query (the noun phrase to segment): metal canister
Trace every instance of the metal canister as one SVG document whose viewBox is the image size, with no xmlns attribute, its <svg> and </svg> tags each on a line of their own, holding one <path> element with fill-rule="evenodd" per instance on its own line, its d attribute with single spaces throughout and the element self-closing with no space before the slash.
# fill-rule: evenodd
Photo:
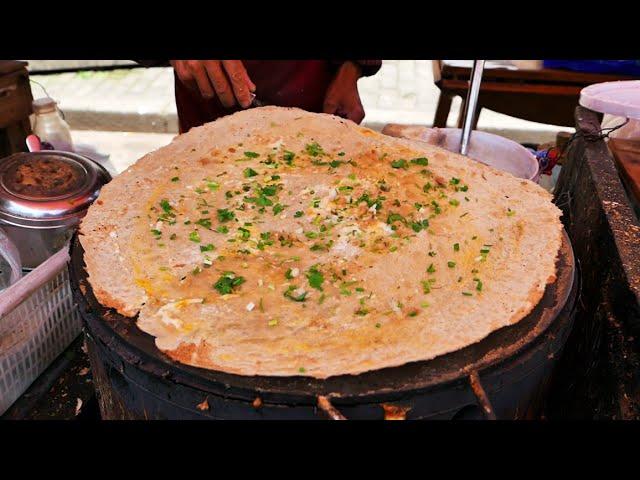
<svg viewBox="0 0 640 480">
<path fill-rule="evenodd" d="M 101 187 L 111 179 L 106 169 L 91 159 L 74 153 L 57 151 L 40 151 L 27 153 L 17 153 L 0 161 L 0 225 L 19 250 L 23 268 L 34 269 L 66 244 L 90 205 L 97 197 Z"/>
</svg>

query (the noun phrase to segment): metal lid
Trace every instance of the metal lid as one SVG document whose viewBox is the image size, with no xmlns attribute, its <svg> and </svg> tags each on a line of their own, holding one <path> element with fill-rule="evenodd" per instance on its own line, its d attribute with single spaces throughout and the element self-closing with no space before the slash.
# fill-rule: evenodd
<svg viewBox="0 0 640 480">
<path fill-rule="evenodd" d="M 56 101 L 49 97 L 44 97 L 33 101 L 32 104 L 33 110 L 35 114 L 41 113 L 45 113 L 52 112 L 56 111 L 57 105 Z"/>
<path fill-rule="evenodd" d="M 110 180 L 110 176 L 104 168 L 95 162 L 83 156 L 68 152 L 52 151 L 39 151 L 28 153 L 17 153 L 0 161 L 0 220 L 9 224 L 29 228 L 54 228 L 73 224 L 85 214 L 87 208 L 97 197 L 102 186 Z"/>
</svg>

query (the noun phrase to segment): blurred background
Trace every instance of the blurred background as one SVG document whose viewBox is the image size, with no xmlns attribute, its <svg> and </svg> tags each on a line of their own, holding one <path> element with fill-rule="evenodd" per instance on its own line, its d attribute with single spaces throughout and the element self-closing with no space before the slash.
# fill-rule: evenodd
<svg viewBox="0 0 640 480">
<path fill-rule="evenodd" d="M 178 131 L 174 92 L 173 72 L 171 68 L 142 68 L 130 60 L 27 60 L 33 98 L 49 96 L 56 100 L 71 128 L 74 143 L 89 145 L 102 154 L 107 155 L 116 169 L 121 170 L 146 153 L 170 142 Z M 435 84 L 442 68 L 435 60 L 385 60 L 377 75 L 359 80 L 359 88 L 366 114 L 363 125 L 379 130 L 388 122 L 432 126 L 440 95 L 440 88 Z M 484 109 L 479 118 L 478 129 L 496 133 L 521 143 L 539 144 L 554 141 L 558 132 L 573 130 L 568 127 L 529 121 Z M 486 67 L 515 70 L 524 68 L 534 70 L 542 66 L 540 61 L 490 61 Z M 461 96 L 453 96 L 447 120 L 447 126 L 456 126 L 461 103 Z M 469 67 L 472 61 L 446 61 L 447 65 Z"/>
</svg>

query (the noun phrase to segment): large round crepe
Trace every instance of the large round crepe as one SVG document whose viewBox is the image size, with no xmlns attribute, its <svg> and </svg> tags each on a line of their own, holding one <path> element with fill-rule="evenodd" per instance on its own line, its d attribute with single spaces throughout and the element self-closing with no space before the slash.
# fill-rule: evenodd
<svg viewBox="0 0 640 480">
<path fill-rule="evenodd" d="M 555 276 L 555 263 L 561 240 L 560 213 L 542 187 L 425 143 L 382 135 L 337 117 L 283 108 L 267 107 L 244 111 L 194 129 L 144 157 L 102 189 L 101 194 L 82 223 L 81 236 L 90 283 L 99 302 L 127 316 L 138 316 L 138 327 L 156 337 L 156 346 L 181 363 L 243 375 L 304 375 L 318 378 L 358 373 L 432 358 L 478 342 L 496 329 L 518 322 L 530 312 Z"/>
</svg>

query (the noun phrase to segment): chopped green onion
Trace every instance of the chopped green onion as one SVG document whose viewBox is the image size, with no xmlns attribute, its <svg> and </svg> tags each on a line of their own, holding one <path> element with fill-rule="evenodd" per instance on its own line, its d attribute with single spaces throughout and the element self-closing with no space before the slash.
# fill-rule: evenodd
<svg viewBox="0 0 640 480">
<path fill-rule="evenodd" d="M 248 178 L 253 177 L 258 175 L 258 172 L 249 167 L 243 170 L 243 174 L 245 178 Z"/>
<path fill-rule="evenodd" d="M 428 165 L 428 159 L 424 157 L 419 157 L 421 158 L 416 158 L 411 160 L 411 163 L 419 165 L 426 166 Z"/>
<path fill-rule="evenodd" d="M 168 200 L 164 199 L 163 198 L 160 202 L 160 205 L 162 209 L 165 213 L 171 213 L 173 209 L 169 203 Z"/>
<path fill-rule="evenodd" d="M 211 220 L 208 218 L 202 218 L 195 222 L 195 223 L 208 229 L 212 228 L 211 227 Z"/>
<path fill-rule="evenodd" d="M 325 154 L 321 146 L 316 142 L 312 143 L 305 146 L 305 151 L 310 155 L 314 157 Z"/>
<path fill-rule="evenodd" d="M 291 166 L 293 161 L 295 157 L 295 155 L 293 152 L 284 150 L 286 151 L 283 152 L 283 159 L 287 165 L 289 165 Z"/>
<path fill-rule="evenodd" d="M 240 276 L 235 276 L 234 272 L 224 272 L 223 274 L 214 285 L 214 287 L 221 295 L 229 294 L 246 281 L 244 277 Z"/>
<path fill-rule="evenodd" d="M 218 209 L 217 212 L 217 217 L 220 222 L 227 222 L 235 218 L 235 214 L 227 209 Z"/>
<path fill-rule="evenodd" d="M 304 302 L 306 298 L 307 294 L 306 290 L 296 296 L 293 292 L 299 288 L 293 285 L 290 285 L 285 291 L 283 295 L 287 298 L 288 298 L 296 302 Z"/>
<path fill-rule="evenodd" d="M 406 169 L 408 168 L 408 164 L 406 160 L 402 159 L 397 159 L 399 160 L 392 161 L 391 164 L 392 168 L 396 169 L 403 168 L 401 169 Z"/>
<path fill-rule="evenodd" d="M 312 266 L 306 274 L 309 284 L 311 287 L 321 291 L 323 290 L 322 285 L 324 281 L 324 277 L 322 273 L 317 269 L 317 266 Z"/>
</svg>

